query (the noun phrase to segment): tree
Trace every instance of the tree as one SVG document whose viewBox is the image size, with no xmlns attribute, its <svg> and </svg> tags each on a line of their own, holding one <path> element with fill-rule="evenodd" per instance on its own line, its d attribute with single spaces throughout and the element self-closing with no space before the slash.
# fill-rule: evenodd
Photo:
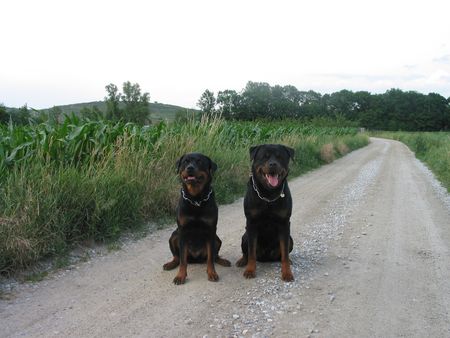
<svg viewBox="0 0 450 338">
<path fill-rule="evenodd" d="M 149 102 L 150 98 L 149 93 L 145 93 L 141 94 L 141 89 L 138 83 L 132 84 L 128 81 L 123 84 L 123 94 L 121 97 L 124 104 L 123 115 L 124 119 L 129 122 L 133 122 L 141 124 L 148 122 L 149 112 Z"/>
<path fill-rule="evenodd" d="M 203 112 L 207 114 L 211 114 L 215 112 L 216 99 L 215 98 L 214 93 L 207 89 L 206 89 L 201 96 L 197 104 L 197 105 Z"/>
<path fill-rule="evenodd" d="M 263 118 L 275 119 L 289 117 L 312 119 L 318 117 L 328 117 L 337 123 L 341 123 L 343 119 L 353 125 L 359 125 L 370 129 L 383 130 L 428 131 L 440 130 L 445 131 L 450 129 L 450 99 L 435 93 L 423 94 L 413 91 L 403 91 L 399 89 L 391 89 L 382 94 L 372 94 L 366 91 L 353 92 L 349 90 L 343 90 L 325 95 L 312 91 L 299 91 L 293 86 L 271 86 L 267 83 L 249 81 L 244 89 L 239 93 L 233 90 L 225 90 L 218 93 L 217 100 L 214 100 L 214 94 L 207 89 L 199 101 L 199 105 L 205 112 L 212 112 L 215 105 L 225 118 L 248 120 Z"/>
<path fill-rule="evenodd" d="M 238 93 L 234 90 L 226 90 L 218 92 L 216 103 L 217 101 L 218 109 L 224 118 L 233 118 L 235 117 L 240 104 L 240 97 Z"/>
<path fill-rule="evenodd" d="M 342 115 L 348 119 L 352 120 L 355 119 L 355 112 L 357 109 L 358 105 L 354 97 L 354 92 L 347 90 L 342 90 L 331 94 L 328 101 L 328 109 L 329 113 L 333 116 Z"/>
<path fill-rule="evenodd" d="M 295 86 L 290 85 L 282 87 L 278 85 L 271 87 L 271 95 L 270 116 L 278 118 L 289 117 L 293 117 L 298 113 L 299 109 L 299 103 L 300 97 L 299 92 Z"/>
<path fill-rule="evenodd" d="M 361 127 L 372 129 L 382 129 L 380 127 L 382 123 L 381 117 L 382 113 L 381 102 L 382 102 L 381 95 L 374 95 L 366 91 L 360 91 L 355 93 L 354 94 L 354 98 L 357 105 L 356 108 L 356 119 L 359 123 Z"/>
<path fill-rule="evenodd" d="M 6 108 L 6 107 L 0 104 L 0 124 L 6 124 L 8 123 L 10 119 L 10 115 L 7 113 Z"/>
<path fill-rule="evenodd" d="M 114 84 L 110 84 L 106 86 L 105 87 L 105 88 L 107 92 L 107 96 L 105 97 L 106 109 L 106 115 L 107 119 L 114 120 L 120 120 L 122 117 L 121 111 L 119 106 L 120 102 L 121 95 L 118 91 L 118 87 Z"/>
<path fill-rule="evenodd" d="M 285 94 L 282 87 L 278 85 L 273 86 L 275 87 L 271 87 L 271 103 L 269 106 L 269 112 L 268 112 L 271 117 L 280 117 L 287 116 L 289 115 L 290 107 L 290 102 L 286 99 Z"/>
<path fill-rule="evenodd" d="M 117 120 L 122 120 L 128 122 L 132 122 L 140 124 L 149 123 L 149 112 L 150 114 L 149 105 L 150 97 L 149 93 L 145 93 L 141 94 L 141 90 L 139 84 L 132 84 L 128 81 L 123 84 L 123 95 L 119 92 L 118 87 L 114 84 L 110 84 L 105 87 L 108 95 L 105 98 L 105 102 L 107 107 L 106 114 L 106 119 Z M 84 112 L 90 115 L 98 115 L 98 111 L 94 109 L 90 112 Z"/>
<path fill-rule="evenodd" d="M 272 91 L 270 85 L 267 83 L 261 82 L 261 83 L 249 81 L 243 91 L 242 96 L 242 105 L 239 114 L 240 114 L 240 118 L 245 119 L 267 118 L 271 117 L 272 95 Z"/>
<path fill-rule="evenodd" d="M 318 116 L 322 116 L 327 114 L 327 103 L 329 98 L 329 94 L 326 94 L 322 97 L 321 93 L 318 93 L 311 90 L 309 91 L 299 91 L 299 106 L 300 106 L 296 115 L 301 118 L 309 118 Z"/>
<path fill-rule="evenodd" d="M 19 124 L 24 125 L 29 123 L 31 118 L 31 115 L 28 108 L 26 104 L 24 106 L 20 107 L 17 111 L 17 112 L 11 114 L 12 121 L 17 124 Z"/>
<path fill-rule="evenodd" d="M 316 92 L 312 90 L 308 90 L 310 91 L 300 91 L 298 95 L 299 95 L 299 104 L 302 105 L 307 104 L 316 103 L 321 100 L 322 96 L 321 94 Z"/>
</svg>

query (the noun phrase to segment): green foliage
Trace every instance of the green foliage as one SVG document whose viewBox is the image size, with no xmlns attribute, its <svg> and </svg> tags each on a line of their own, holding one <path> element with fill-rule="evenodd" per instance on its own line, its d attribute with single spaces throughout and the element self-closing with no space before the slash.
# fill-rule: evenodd
<svg viewBox="0 0 450 338">
<path fill-rule="evenodd" d="M 81 118 L 92 120 L 102 120 L 106 118 L 106 114 L 101 111 L 98 107 L 94 105 L 95 106 L 89 107 L 84 107 L 80 110 L 79 114 Z"/>
<path fill-rule="evenodd" d="M 363 91 L 355 92 L 344 90 L 330 94 L 322 95 L 313 91 L 299 91 L 293 86 L 271 86 L 267 83 L 249 82 L 240 94 L 232 90 L 226 90 L 218 93 L 217 106 L 223 117 L 230 119 L 253 120 L 262 118 L 269 119 L 299 118 L 304 119 L 314 118 L 322 116 L 331 117 L 340 116 L 349 121 L 353 121 L 362 127 L 378 130 L 434 131 L 444 131 L 450 129 L 450 101 L 438 94 L 432 93 L 426 95 L 411 91 L 405 92 L 398 89 L 392 89 L 383 94 L 373 94 Z M 215 107 L 212 100 L 209 100 L 208 110 L 213 111 Z M 203 95 L 201 100 L 206 99 Z"/>
<path fill-rule="evenodd" d="M 132 84 L 128 81 L 123 84 L 123 94 L 121 97 L 124 104 L 123 115 L 124 120 L 128 122 L 132 122 L 140 124 L 143 124 L 149 121 L 148 119 L 149 111 L 149 102 L 150 98 L 149 93 L 145 93 L 141 94 L 141 92 L 139 84 Z"/>
<path fill-rule="evenodd" d="M 9 123 L 11 120 L 14 124 L 25 125 L 31 123 L 29 122 L 34 122 L 35 119 L 27 105 L 25 105 L 17 109 L 13 108 L 0 108 L 0 124 L 5 123 Z"/>
<path fill-rule="evenodd" d="M 43 272 L 38 272 L 25 276 L 25 279 L 23 279 L 27 282 L 35 283 L 39 282 L 43 280 L 48 276 L 48 272 L 46 271 L 41 271 Z"/>
<path fill-rule="evenodd" d="M 0 124 L 7 124 L 9 122 L 10 116 L 7 112 L 5 106 L 4 106 L 0 104 Z"/>
<path fill-rule="evenodd" d="M 352 148 L 367 144 L 367 138 L 359 135 L 354 127 L 333 127 L 324 120 L 316 125 L 301 123 L 295 120 L 264 122 L 228 122 L 218 118 L 204 118 L 170 124 L 164 123 L 143 127 L 138 124 L 84 119 L 71 115 L 59 124 L 44 123 L 24 126 L 0 125 L 0 271 L 6 272 L 28 265 L 45 256 L 65 253 L 74 244 L 90 239 L 105 241 L 117 238 L 124 230 L 140 227 L 144 221 L 172 217 L 179 194 L 179 185 L 175 170 L 175 162 L 184 153 L 194 151 L 203 152 L 215 160 L 219 167 L 214 180 L 216 195 L 219 203 L 230 202 L 244 193 L 250 164 L 248 150 L 251 145 L 266 143 L 283 143 L 294 147 L 297 155 L 292 165 L 292 177 L 320 165 L 325 161 L 319 156 L 323 146 L 330 143 L 345 144 Z M 342 155 L 336 151 L 336 157 Z"/>
<path fill-rule="evenodd" d="M 120 107 L 119 107 L 121 96 L 116 85 L 112 83 L 106 86 L 105 87 L 105 88 L 107 92 L 107 96 L 105 97 L 106 109 L 106 118 L 110 120 L 117 121 L 121 119 L 122 118 L 121 113 Z"/>
<path fill-rule="evenodd" d="M 206 89 L 204 93 L 201 96 L 197 104 L 198 107 L 205 113 L 209 115 L 210 115 L 215 112 L 216 99 L 215 98 L 214 93 Z"/>
<path fill-rule="evenodd" d="M 33 122 L 38 123 L 42 123 L 44 122 L 52 124 L 56 124 L 63 120 L 64 118 L 61 108 L 57 106 L 55 106 L 50 109 L 48 109 L 44 111 L 39 112 L 39 114 L 35 117 Z"/>
<path fill-rule="evenodd" d="M 149 118 L 149 102 L 150 98 L 149 93 L 145 93 L 141 94 L 141 90 L 139 84 L 132 84 L 128 81 L 123 84 L 123 94 L 119 93 L 117 86 L 113 84 L 109 84 L 105 88 L 107 92 L 107 97 L 105 97 L 106 109 L 105 115 L 107 119 L 114 121 L 122 121 L 143 124 L 150 121 Z M 94 112 L 95 115 L 98 115 L 98 112 Z"/>
<path fill-rule="evenodd" d="M 267 117 L 267 118 L 272 117 L 270 108 L 271 96 L 271 89 L 270 85 L 266 83 L 262 83 L 248 82 L 245 88 L 242 93 L 241 105 L 239 108 L 238 114 L 239 118 L 244 119 L 253 119 Z"/>
<path fill-rule="evenodd" d="M 216 102 L 218 107 L 217 111 L 218 110 L 224 118 L 231 119 L 235 118 L 236 111 L 240 104 L 240 95 L 236 91 L 232 90 L 227 90 L 223 91 L 219 91 Z"/>
</svg>

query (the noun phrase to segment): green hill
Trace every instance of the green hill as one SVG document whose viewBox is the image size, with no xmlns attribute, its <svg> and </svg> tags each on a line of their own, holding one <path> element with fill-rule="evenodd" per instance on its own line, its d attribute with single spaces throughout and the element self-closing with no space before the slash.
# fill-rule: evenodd
<svg viewBox="0 0 450 338">
<path fill-rule="evenodd" d="M 177 113 L 182 112 L 190 112 L 197 113 L 200 111 L 195 109 L 186 108 L 179 106 L 155 102 L 153 103 L 149 103 L 150 107 L 150 112 L 152 120 L 156 121 L 161 120 L 174 120 Z M 57 108 L 61 109 L 62 113 L 67 114 L 73 113 L 77 114 L 84 108 L 91 108 L 95 106 L 102 111 L 106 111 L 106 105 L 104 101 L 96 101 L 92 102 L 84 103 L 79 103 L 67 105 L 57 106 Z M 40 110 L 43 112 L 47 111 L 52 108 Z"/>
</svg>

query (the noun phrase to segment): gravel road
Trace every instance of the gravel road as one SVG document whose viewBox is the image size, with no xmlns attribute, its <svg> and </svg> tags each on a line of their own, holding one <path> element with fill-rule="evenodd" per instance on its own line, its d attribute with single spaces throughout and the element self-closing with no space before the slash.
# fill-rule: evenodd
<svg viewBox="0 0 450 338">
<path fill-rule="evenodd" d="M 404 145 L 398 142 L 373 138 L 371 144 L 336 161 L 290 182 L 294 204 L 290 227 L 295 247 L 291 256 L 295 281 L 287 284 L 280 280 L 280 263 L 258 263 L 256 279 L 247 280 L 242 276 L 243 268 L 215 266 L 221 279 L 216 283 L 207 281 L 206 265 L 189 265 L 187 283 L 179 287 L 171 284 L 176 271 L 163 271 L 162 265 L 171 257 L 167 242 L 173 227 L 158 231 L 138 241 L 128 241 L 121 250 L 94 258 L 71 269 L 57 272 L 42 282 L 17 286 L 8 300 L 0 300 L 0 337 L 7 337 L 230 337 L 235 336 L 260 337 L 450 337 L 450 197 L 429 172 Z M 245 224 L 241 200 L 219 208 L 218 232 L 223 242 L 221 255 L 234 263 L 240 256 L 240 240 Z"/>
</svg>

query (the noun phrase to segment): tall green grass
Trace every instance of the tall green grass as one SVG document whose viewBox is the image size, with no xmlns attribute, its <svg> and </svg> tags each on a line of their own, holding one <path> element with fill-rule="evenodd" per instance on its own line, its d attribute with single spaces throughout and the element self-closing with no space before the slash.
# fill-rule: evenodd
<svg viewBox="0 0 450 338">
<path fill-rule="evenodd" d="M 403 142 L 415 153 L 416 157 L 426 163 L 428 166 L 447 189 L 450 193 L 450 133 L 442 132 L 382 132 L 374 134 L 376 136 L 393 139 Z"/>
<path fill-rule="evenodd" d="M 214 117 L 186 123 L 162 124 L 150 127 L 140 127 L 136 125 L 95 121 L 84 121 L 72 116 L 59 125 L 42 124 L 34 126 L 19 127 L 7 126 L 0 129 L 0 272 L 9 272 L 29 265 L 45 256 L 62 253 L 70 249 L 74 244 L 90 239 L 101 241 L 117 238 L 124 230 L 139 227 L 145 222 L 173 215 L 179 192 L 179 184 L 175 171 L 175 162 L 182 154 L 193 151 L 205 153 L 217 163 L 219 168 L 213 180 L 218 203 L 227 203 L 244 194 L 250 166 L 248 150 L 251 145 L 266 143 L 283 143 L 296 149 L 296 157 L 291 168 L 292 177 L 308 171 L 367 144 L 368 137 L 357 134 L 355 128 L 306 125 L 295 121 L 263 122 L 228 122 Z"/>
</svg>

